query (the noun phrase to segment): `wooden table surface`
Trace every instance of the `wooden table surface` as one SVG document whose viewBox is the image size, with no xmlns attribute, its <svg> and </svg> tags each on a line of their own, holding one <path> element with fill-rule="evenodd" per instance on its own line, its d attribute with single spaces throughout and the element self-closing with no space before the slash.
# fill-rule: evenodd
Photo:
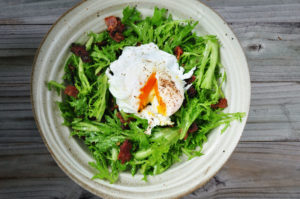
<svg viewBox="0 0 300 199">
<path fill-rule="evenodd" d="M 248 59 L 252 83 L 252 98 L 249 118 L 241 140 L 233 154 L 221 171 L 203 187 L 185 197 L 186 199 L 199 198 L 300 198 L 300 0 L 210 0 L 205 2 L 217 11 L 229 24 L 240 40 Z M 34 55 L 43 37 L 57 18 L 80 0 L 0 0 L 0 198 L 65 199 L 82 199 L 99 198 L 80 187 L 66 176 L 53 160 L 46 148 L 37 130 L 31 109 L 30 96 L 30 81 L 31 69 Z"/>
</svg>

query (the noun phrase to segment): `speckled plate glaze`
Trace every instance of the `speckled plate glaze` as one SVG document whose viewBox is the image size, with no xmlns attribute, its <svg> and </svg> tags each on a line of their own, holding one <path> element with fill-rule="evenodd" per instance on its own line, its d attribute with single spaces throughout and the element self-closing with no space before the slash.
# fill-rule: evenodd
<svg viewBox="0 0 300 199">
<path fill-rule="evenodd" d="M 37 125 L 47 147 L 59 166 L 78 184 L 97 195 L 107 198 L 177 198 L 189 193 L 203 185 L 212 177 L 213 177 L 229 158 L 236 146 L 241 136 L 246 122 L 247 116 L 243 119 L 242 123 L 235 122 L 221 135 L 220 128 L 213 131 L 203 149 L 204 156 L 179 163 L 160 175 L 149 177 L 149 182 L 141 181 L 142 175 L 138 174 L 133 177 L 128 173 L 121 173 L 119 181 L 115 184 L 111 184 L 106 181 L 90 179 L 97 172 L 87 164 L 93 159 L 82 143 L 70 136 L 70 131 L 67 127 L 60 125 L 63 121 L 55 101 L 60 101 L 61 97 L 57 96 L 55 92 L 50 92 L 46 89 L 45 82 L 52 80 L 60 82 L 63 74 L 63 66 L 66 59 L 70 54 L 69 47 L 72 42 L 86 40 L 88 31 L 99 32 L 105 30 L 104 18 L 111 15 L 122 16 L 122 9 L 128 5 L 137 6 L 144 16 L 151 15 L 154 7 L 167 8 L 174 18 L 184 19 L 191 18 L 200 22 L 196 30 L 200 34 L 210 34 L 217 35 L 221 43 L 221 59 L 227 73 L 228 80 L 224 89 L 230 106 L 224 111 L 231 112 L 249 112 L 250 98 L 250 81 L 247 63 L 242 49 L 237 39 L 226 23 L 211 9 L 198 1 L 192 0 L 138 0 L 109 0 L 89 0 L 79 4 L 66 13 L 54 24 L 42 43 L 37 53 L 34 63 L 32 77 L 32 99 L 33 109 Z"/>
</svg>

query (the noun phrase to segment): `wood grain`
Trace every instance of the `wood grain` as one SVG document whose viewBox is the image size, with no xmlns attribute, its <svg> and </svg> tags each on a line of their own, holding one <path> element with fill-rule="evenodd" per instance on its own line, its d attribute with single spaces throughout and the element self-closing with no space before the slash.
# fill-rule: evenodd
<svg viewBox="0 0 300 199">
<path fill-rule="evenodd" d="M 46 1 L 32 0 L 24 0 L 20 2 L 20 0 L 11 0 L 9 1 L 1 1 L 0 6 L 2 9 L 0 15 L 0 24 L 50 24 L 54 23 L 59 16 L 80 1 L 81 0 L 63 0 L 65 1 L 57 0 Z"/>
<path fill-rule="evenodd" d="M 300 5 L 298 0 L 284 0 L 286 1 L 278 0 L 250 0 L 252 1 L 246 0 L 216 0 L 212 1 L 203 1 L 216 10 L 226 21 L 230 23 L 241 22 L 273 22 L 271 23 L 278 22 L 299 22 L 300 19 L 299 12 Z"/>
<path fill-rule="evenodd" d="M 202 1 L 216 10 L 229 24 L 239 39 L 247 57 L 252 81 L 252 95 L 249 119 L 240 142 L 230 159 L 217 175 L 204 186 L 184 198 L 188 199 L 211 198 L 300 198 L 300 55 L 300 0 L 207 0 Z M 30 82 L 31 68 L 34 55 L 42 39 L 53 23 L 59 16 L 80 0 L 11 0 L 9 1 L 0 1 L 1 10 L 0 15 L 0 199 L 12 198 L 83 199 L 94 199 L 99 198 L 80 187 L 67 177 L 56 164 L 47 150 L 37 130 L 31 109 L 30 98 Z"/>
<path fill-rule="evenodd" d="M 300 142 L 260 142 L 240 143 L 232 156 L 228 162 L 218 174 L 208 183 L 203 187 L 186 197 L 186 199 L 199 198 L 300 198 L 300 171 Z"/>
</svg>

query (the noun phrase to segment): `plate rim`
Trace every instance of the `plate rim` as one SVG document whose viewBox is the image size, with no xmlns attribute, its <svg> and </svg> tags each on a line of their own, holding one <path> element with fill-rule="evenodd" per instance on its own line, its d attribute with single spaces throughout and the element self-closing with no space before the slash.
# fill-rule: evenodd
<svg viewBox="0 0 300 199">
<path fill-rule="evenodd" d="M 37 49 L 35 53 L 34 59 L 33 61 L 30 82 L 30 99 L 32 106 L 32 110 L 35 122 L 37 126 L 38 131 L 43 141 L 52 157 L 56 163 L 62 170 L 66 175 L 83 188 L 89 191 L 97 196 L 100 196 L 106 198 L 113 198 L 112 196 L 105 193 L 100 190 L 96 190 L 93 188 L 85 185 L 66 168 L 64 166 L 58 159 L 50 147 L 41 129 L 37 116 L 33 94 L 33 82 L 35 71 L 37 59 L 40 53 L 40 51 L 49 35 L 57 24 L 68 14 L 72 11 L 86 2 L 88 0 L 82 0 L 70 8 L 57 18 L 55 22 L 51 26 L 50 28 L 44 36 Z M 247 108 L 246 116 L 242 119 L 246 121 L 242 127 L 242 131 L 237 142 L 236 142 L 232 152 L 224 162 L 214 173 L 214 174 L 205 181 L 200 183 L 196 186 L 190 188 L 190 190 L 184 192 L 174 197 L 180 198 L 189 194 L 205 185 L 208 182 L 221 170 L 228 161 L 234 152 L 237 146 L 244 131 L 248 118 L 250 109 L 251 101 L 251 80 L 249 71 L 249 67 L 248 60 L 240 41 L 232 29 L 223 17 L 215 10 L 209 6 L 205 3 L 199 0 L 190 0 L 200 4 L 201 4 L 219 17 L 222 21 L 230 30 L 233 35 L 237 41 L 238 45 L 242 52 L 243 59 L 245 60 L 247 75 L 246 75 L 249 80 L 249 88 L 248 86 L 249 92 L 249 102 Z M 101 193 L 101 195 L 98 194 Z"/>
</svg>

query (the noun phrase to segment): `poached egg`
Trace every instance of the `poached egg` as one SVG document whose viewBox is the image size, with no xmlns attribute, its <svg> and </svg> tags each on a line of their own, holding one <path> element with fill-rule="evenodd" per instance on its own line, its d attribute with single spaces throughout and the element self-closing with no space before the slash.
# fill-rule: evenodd
<svg viewBox="0 0 300 199">
<path fill-rule="evenodd" d="M 182 105 L 184 98 L 184 92 L 186 84 L 184 80 L 190 78 L 196 68 L 194 68 L 184 75 L 184 69 L 180 67 L 175 56 L 166 52 L 159 50 L 158 46 L 153 43 L 149 43 L 141 46 L 125 47 L 121 55 L 116 61 L 112 62 L 106 72 L 109 80 L 109 89 L 111 93 L 116 99 L 119 109 L 127 113 L 132 113 L 140 117 L 148 120 L 148 128 L 145 133 L 147 134 L 151 134 L 151 129 L 156 126 L 172 125 L 173 123 L 170 118 Z"/>
</svg>

